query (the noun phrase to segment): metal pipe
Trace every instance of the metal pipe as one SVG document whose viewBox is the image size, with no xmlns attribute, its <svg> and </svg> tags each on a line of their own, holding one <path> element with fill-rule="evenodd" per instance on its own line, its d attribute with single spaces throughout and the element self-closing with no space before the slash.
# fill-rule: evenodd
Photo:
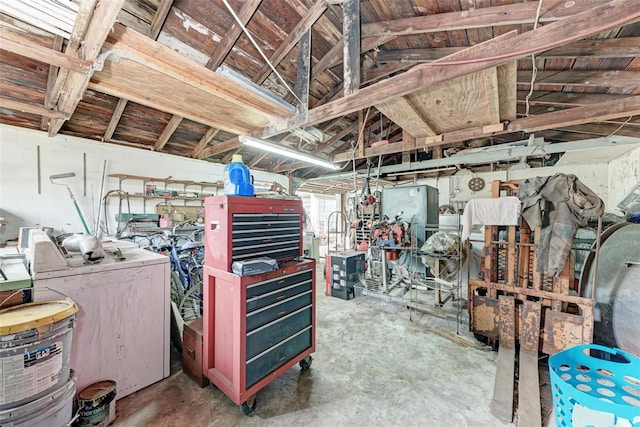
<svg viewBox="0 0 640 427">
<path fill-rule="evenodd" d="M 56 179 L 60 179 L 72 177 L 76 177 L 75 173 L 71 172 L 73 173 L 68 173 L 53 175 L 50 176 L 50 182 L 55 185 L 61 185 L 66 187 L 68 191 L 70 198 L 71 198 L 76 211 L 82 223 L 84 230 L 86 234 L 90 234 L 90 232 L 81 211 L 73 194 L 69 186 L 63 183 L 57 183 L 53 181 Z"/>
</svg>

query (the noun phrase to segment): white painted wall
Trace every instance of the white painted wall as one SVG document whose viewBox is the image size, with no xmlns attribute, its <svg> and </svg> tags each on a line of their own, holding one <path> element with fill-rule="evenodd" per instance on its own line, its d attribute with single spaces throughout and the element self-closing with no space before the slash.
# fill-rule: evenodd
<svg viewBox="0 0 640 427">
<path fill-rule="evenodd" d="M 577 176 L 579 180 L 601 197 L 605 203 L 605 211 L 614 212 L 614 204 L 633 184 L 638 183 L 640 148 L 623 155 L 611 162 L 577 165 L 572 165 L 481 173 L 476 174 L 466 173 L 460 173 L 449 178 L 417 180 L 417 184 L 425 184 L 439 189 L 439 204 L 450 204 L 458 209 L 462 209 L 467 201 L 476 198 L 482 198 L 491 197 L 490 190 L 492 180 L 520 180 L 540 176 L 550 176 L 558 173 L 573 174 Z M 469 181 L 476 176 L 484 179 L 486 184 L 484 190 L 477 192 L 471 191 L 468 186 Z"/>
<path fill-rule="evenodd" d="M 52 184 L 49 180 L 50 175 L 74 172 L 77 176 L 55 181 L 67 184 L 74 194 L 89 228 L 93 230 L 99 202 L 103 164 L 106 159 L 106 174 L 116 173 L 163 178 L 171 176 L 175 179 L 214 182 L 223 179 L 223 165 L 150 151 L 67 136 L 48 137 L 45 133 L 0 124 L 0 216 L 5 217 L 6 226 L 0 229 L 0 243 L 17 236 L 18 226 L 53 227 L 56 234 L 64 232 L 82 232 L 82 224 L 65 187 Z M 276 181 L 287 188 L 288 180 L 285 176 L 257 171 L 251 171 L 256 181 L 272 182 Z M 118 209 L 117 197 L 108 202 L 110 231 L 114 231 L 114 216 Z M 143 191 L 143 184 L 139 181 L 124 181 L 123 190 L 133 193 Z M 40 146 L 41 166 L 41 194 L 38 194 L 37 146 Z M 84 196 L 83 173 L 83 152 L 87 155 L 87 192 Z M 131 198 L 131 212 L 142 212 L 142 199 Z M 106 178 L 104 192 L 118 188 L 118 179 Z M 147 201 L 146 213 L 154 213 L 153 207 L 162 199 Z M 188 190 L 200 192 L 199 187 Z M 198 205 L 197 201 L 188 203 Z M 164 184 L 158 183 L 158 189 Z"/>
<path fill-rule="evenodd" d="M 605 201 L 610 211 L 620 214 L 622 214 L 614 209 L 615 205 L 636 183 L 640 182 L 640 148 L 637 148 L 630 152 L 610 161 L 608 171 L 609 192 L 608 197 Z"/>
</svg>

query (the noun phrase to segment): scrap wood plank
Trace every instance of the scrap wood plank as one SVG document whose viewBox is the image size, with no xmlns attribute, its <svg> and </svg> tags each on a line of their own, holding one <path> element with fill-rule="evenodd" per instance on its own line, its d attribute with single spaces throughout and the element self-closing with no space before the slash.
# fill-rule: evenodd
<svg viewBox="0 0 640 427">
<path fill-rule="evenodd" d="M 538 350 L 539 346 L 541 313 L 542 305 L 538 302 L 533 302 L 526 299 L 523 304 L 521 322 L 519 363 L 518 410 L 518 427 L 540 427 L 542 424 L 540 396 L 540 389 L 538 369 Z"/>
<path fill-rule="evenodd" d="M 515 356 L 515 298 L 511 296 L 499 296 L 499 334 L 500 342 L 494 388 L 493 397 L 490 405 L 491 413 L 498 418 L 507 422 L 512 422 L 513 418 L 514 384 Z"/>
</svg>

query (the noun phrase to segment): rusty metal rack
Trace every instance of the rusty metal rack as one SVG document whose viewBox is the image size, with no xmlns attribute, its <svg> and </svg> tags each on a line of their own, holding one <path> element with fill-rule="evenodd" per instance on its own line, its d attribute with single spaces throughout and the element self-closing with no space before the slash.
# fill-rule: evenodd
<svg viewBox="0 0 640 427">
<path fill-rule="evenodd" d="M 459 263 L 455 279 L 449 281 L 442 279 L 440 271 L 429 269 L 432 277 L 423 277 L 415 271 L 410 273 L 409 299 L 406 304 L 409 309 L 409 317 L 412 321 L 419 315 L 425 314 L 455 320 L 455 333 L 460 335 L 460 325 L 463 320 L 462 270 L 463 266 L 462 249 L 462 244 L 459 240 L 456 255 L 433 254 L 422 253 L 419 248 L 412 251 L 411 258 L 417 258 L 426 255 L 442 259 L 453 260 Z M 440 229 L 436 224 L 420 228 L 428 235 L 441 231 L 452 232 L 460 236 L 460 229 Z"/>
<path fill-rule="evenodd" d="M 540 352 L 551 355 L 575 345 L 592 342 L 594 327 L 594 294 L 588 298 L 578 296 L 573 290 L 574 278 L 574 263 L 570 254 L 562 273 L 556 278 L 546 277 L 535 270 L 539 251 L 540 227 L 532 231 L 525 220 L 521 219 L 521 226 L 485 226 L 484 250 L 480 278 L 469 280 L 468 296 L 469 300 L 469 325 L 471 332 L 487 337 L 493 343 L 499 341 L 498 367 L 491 411 L 501 419 L 511 422 L 513 415 L 513 396 L 515 351 L 518 344 L 520 352 L 519 387 L 521 391 L 518 406 L 519 424 L 524 421 L 526 425 L 540 425 L 540 411 L 538 373 L 538 356 Z M 517 193 L 518 181 L 493 181 L 491 191 L 493 197 L 509 196 Z M 571 248 L 575 250 L 595 251 L 596 267 L 603 219 L 599 218 L 595 249 Z"/>
</svg>

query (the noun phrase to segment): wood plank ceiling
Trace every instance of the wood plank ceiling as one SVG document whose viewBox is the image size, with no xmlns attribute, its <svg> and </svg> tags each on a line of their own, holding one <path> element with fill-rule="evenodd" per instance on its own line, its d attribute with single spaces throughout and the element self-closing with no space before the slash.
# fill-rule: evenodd
<svg viewBox="0 0 640 427">
<path fill-rule="evenodd" d="M 640 137 L 640 11 L 635 0 L 399 0 L 391 2 L 383 0 L 78 0 L 78 14 L 69 39 L 35 27 L 7 13 L 0 13 L 0 123 L 66 134 L 225 163 L 233 153 L 241 152 L 250 167 L 292 174 L 304 178 L 319 177 L 326 172 L 306 163 L 285 160 L 241 145 L 238 135 L 251 134 L 297 150 L 343 163 L 353 160 L 359 170 L 366 168 L 367 158 L 389 165 L 441 157 L 450 148 L 511 142 L 528 138 L 531 132 L 552 142 L 577 141 L 611 134 Z M 247 86 L 260 86 L 272 93 L 268 98 Z M 222 66 L 228 74 L 215 72 Z"/>
</svg>

